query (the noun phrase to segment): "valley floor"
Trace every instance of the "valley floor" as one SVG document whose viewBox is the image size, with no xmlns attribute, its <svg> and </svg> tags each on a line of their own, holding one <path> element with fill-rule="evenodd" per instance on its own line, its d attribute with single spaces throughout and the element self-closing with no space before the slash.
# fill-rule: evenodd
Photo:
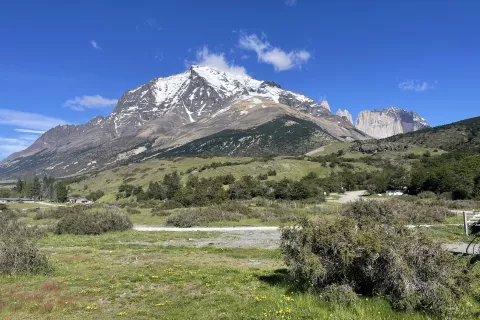
<svg viewBox="0 0 480 320">
<path fill-rule="evenodd" d="M 393 311 L 387 302 L 379 298 L 360 298 L 350 307 L 329 304 L 321 300 L 314 294 L 298 292 L 286 273 L 279 249 L 269 250 L 250 248 L 214 248 L 210 246 L 198 248 L 180 245 L 192 241 L 214 241 L 224 236 L 218 232 L 150 232 L 128 231 L 94 236 L 49 235 L 39 243 L 56 267 L 51 275 L 0 277 L 0 317 L 8 319 L 111 319 L 115 318 L 138 319 L 343 319 L 430 319 L 422 314 L 407 314 Z"/>
</svg>

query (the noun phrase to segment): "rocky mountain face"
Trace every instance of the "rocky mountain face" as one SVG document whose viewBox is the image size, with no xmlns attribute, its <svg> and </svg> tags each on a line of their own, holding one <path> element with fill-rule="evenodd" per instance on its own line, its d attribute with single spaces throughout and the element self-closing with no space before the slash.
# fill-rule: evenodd
<svg viewBox="0 0 480 320">
<path fill-rule="evenodd" d="M 273 152 L 283 154 L 301 154 L 306 147 L 318 147 L 333 141 L 355 140 L 368 138 L 364 133 L 352 126 L 348 119 L 332 114 L 326 101 L 319 104 L 309 97 L 283 89 L 274 82 L 256 80 L 248 76 L 229 73 L 205 66 L 194 66 L 182 73 L 164 78 L 158 78 L 124 93 L 112 113 L 107 118 L 97 117 L 82 125 L 67 125 L 55 127 L 44 134 L 27 149 L 13 154 L 0 163 L 0 178 L 9 178 L 34 174 L 47 174 L 57 176 L 69 176 L 106 168 L 130 161 L 141 161 L 155 157 L 195 154 L 205 152 L 227 155 L 242 154 L 268 154 Z M 302 137 L 302 144 L 288 146 L 285 142 L 289 136 Z M 210 143 L 209 137 L 215 137 L 214 144 Z"/>
<path fill-rule="evenodd" d="M 339 109 L 336 113 L 337 116 L 343 117 L 347 120 L 353 125 L 353 120 L 352 116 L 348 110 L 341 111 L 343 110 Z"/>
<path fill-rule="evenodd" d="M 391 107 L 387 109 L 370 111 L 361 111 L 356 120 L 355 127 L 370 136 L 379 139 L 385 138 L 399 134 L 411 132 L 431 127 L 426 121 L 416 113 L 412 111 L 407 111 L 395 107 Z"/>
</svg>

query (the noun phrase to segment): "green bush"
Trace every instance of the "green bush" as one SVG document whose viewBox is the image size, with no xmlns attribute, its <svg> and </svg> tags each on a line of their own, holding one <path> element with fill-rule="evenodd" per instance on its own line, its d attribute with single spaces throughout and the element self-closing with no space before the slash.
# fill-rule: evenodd
<svg viewBox="0 0 480 320">
<path fill-rule="evenodd" d="M 173 214 L 169 216 L 166 222 L 167 225 L 171 225 L 177 227 L 184 227 L 186 228 L 196 226 L 200 226 L 205 225 L 211 222 L 226 221 L 240 221 L 243 217 L 241 214 L 232 212 L 225 212 L 220 210 L 216 210 L 210 206 L 205 208 L 190 208 L 180 209 L 179 208 L 180 212 Z"/>
<path fill-rule="evenodd" d="M 276 222 L 283 223 L 294 222 L 301 218 L 305 216 L 304 214 L 299 215 L 296 211 L 278 207 L 273 207 L 271 208 L 267 208 L 263 210 L 260 214 L 260 218 L 262 222 Z"/>
<path fill-rule="evenodd" d="M 0 216 L 0 274 L 18 274 L 41 273 L 47 273 L 53 269 L 48 261 L 46 256 L 37 249 L 36 242 L 40 237 L 44 236 L 45 232 L 35 227 L 30 227 L 20 222 L 13 212 L 3 212 Z"/>
<path fill-rule="evenodd" d="M 480 201 L 472 200 L 446 200 L 440 199 L 432 203 L 434 203 L 440 206 L 444 206 L 450 209 L 459 210 L 471 210 L 480 209 Z"/>
<path fill-rule="evenodd" d="M 420 201 L 406 201 L 398 199 L 390 199 L 385 201 L 361 200 L 347 204 L 344 208 L 343 214 L 348 217 L 352 218 L 360 224 L 376 223 L 385 224 L 413 224 L 422 223 L 443 222 L 447 216 L 452 214 L 446 207 L 426 204 Z"/>
<path fill-rule="evenodd" d="M 457 266 L 456 258 L 441 248 L 440 244 L 434 242 L 419 232 L 400 226 L 391 226 L 378 224 L 371 222 L 364 224 L 350 218 L 346 218 L 332 222 L 315 222 L 304 219 L 298 226 L 282 228 L 281 245 L 290 274 L 297 283 L 320 292 L 332 292 L 324 297 L 328 299 L 340 299 L 351 296 L 346 288 L 338 290 L 338 286 L 350 286 L 356 293 L 368 296 L 382 296 L 387 298 L 396 309 L 408 311 L 420 310 L 445 319 L 450 317 L 458 311 L 459 303 L 464 293 L 458 283 L 463 270 Z"/>
<path fill-rule="evenodd" d="M 133 225 L 124 210 L 116 207 L 102 206 L 96 206 L 92 207 L 84 207 L 63 216 L 59 221 L 54 232 L 57 234 L 94 235 L 112 231 L 121 231 L 131 229 Z"/>
<path fill-rule="evenodd" d="M 436 194 L 434 192 L 430 191 L 422 191 L 424 192 L 420 192 L 417 196 L 422 199 L 432 199 L 436 198 Z"/>
<path fill-rule="evenodd" d="M 244 218 L 251 217 L 255 214 L 252 209 L 238 203 L 231 201 L 208 207 L 187 208 L 175 210 L 175 212 L 168 217 L 166 223 L 177 227 L 189 227 L 205 225 L 212 222 L 225 221 L 239 221 Z"/>
<path fill-rule="evenodd" d="M 179 202 L 175 200 L 168 200 L 164 202 L 159 206 L 159 207 L 164 210 L 169 210 L 179 208 L 183 208 L 184 206 Z"/>
<path fill-rule="evenodd" d="M 162 209 L 159 207 L 154 207 L 156 208 L 152 208 L 151 212 L 152 216 L 158 216 L 163 217 L 171 215 L 172 213 L 171 211 Z"/>
<path fill-rule="evenodd" d="M 335 284 L 331 284 L 322 289 L 320 294 L 323 299 L 335 305 L 344 306 L 351 307 L 357 299 L 357 295 L 351 286 L 347 284 L 340 284 L 342 285 Z"/>
<path fill-rule="evenodd" d="M 42 210 L 38 210 L 33 217 L 34 220 L 49 219 L 59 219 L 72 210 L 76 210 L 74 209 L 69 209 L 75 207 L 71 207 L 67 209 L 67 207 L 58 207 L 56 208 L 51 208 Z"/>
</svg>

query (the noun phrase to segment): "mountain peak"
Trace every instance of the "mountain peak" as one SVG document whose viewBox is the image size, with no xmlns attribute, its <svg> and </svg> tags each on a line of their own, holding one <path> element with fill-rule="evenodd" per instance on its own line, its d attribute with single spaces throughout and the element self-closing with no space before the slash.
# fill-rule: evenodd
<svg viewBox="0 0 480 320">
<path fill-rule="evenodd" d="M 344 117 L 346 119 L 353 125 L 353 120 L 352 116 L 349 111 L 345 109 L 343 112 L 341 109 L 337 109 L 339 110 L 335 114 L 341 117 Z"/>
<path fill-rule="evenodd" d="M 319 104 L 319 105 L 325 109 L 328 109 L 326 110 L 331 111 L 330 107 L 328 103 L 328 101 L 324 100 Z"/>
<path fill-rule="evenodd" d="M 361 111 L 357 118 L 355 126 L 358 129 L 373 137 L 378 139 L 385 138 L 395 135 L 419 130 L 430 127 L 426 120 L 416 113 L 412 111 L 408 111 L 392 106 L 382 110 L 378 110 L 368 111 L 370 110 Z"/>
</svg>

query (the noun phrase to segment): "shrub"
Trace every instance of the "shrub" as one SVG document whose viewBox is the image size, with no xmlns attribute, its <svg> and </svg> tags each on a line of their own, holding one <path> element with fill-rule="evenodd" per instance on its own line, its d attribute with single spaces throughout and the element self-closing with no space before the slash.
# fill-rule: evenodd
<svg viewBox="0 0 480 320">
<path fill-rule="evenodd" d="M 398 199 L 390 199 L 383 201 L 370 201 L 360 200 L 348 204 L 344 207 L 343 214 L 348 217 L 352 218 L 360 224 L 380 223 L 381 224 L 399 224 L 403 225 L 407 224 L 443 222 L 446 216 L 452 213 L 445 207 L 425 204 L 419 201 L 406 201 Z"/>
<path fill-rule="evenodd" d="M 17 274 L 40 273 L 46 273 L 52 270 L 52 266 L 49 263 L 45 255 L 38 250 L 36 246 L 36 242 L 38 238 L 44 235 L 44 232 L 35 227 L 30 227 L 18 221 L 17 217 L 12 212 L 4 212 L 0 217 L 0 274 Z"/>
<path fill-rule="evenodd" d="M 168 200 L 164 202 L 159 206 L 162 210 L 169 210 L 179 208 L 183 208 L 184 206 L 179 202 L 175 200 Z"/>
<path fill-rule="evenodd" d="M 212 222 L 225 221 L 239 221 L 247 217 L 250 217 L 254 214 L 252 209 L 232 201 L 230 202 L 226 202 L 219 205 L 197 208 L 187 208 L 178 210 L 167 218 L 166 224 L 178 227 L 189 227 L 205 225 Z"/>
<path fill-rule="evenodd" d="M 303 215 L 299 216 L 297 212 L 290 210 L 278 207 L 279 208 L 269 208 L 260 214 L 260 218 L 262 222 L 272 222 L 276 221 L 282 223 L 294 222 L 298 220 L 300 218 L 305 216 Z"/>
<path fill-rule="evenodd" d="M 98 190 L 94 192 L 90 192 L 90 194 L 88 194 L 86 198 L 93 201 L 96 201 L 105 195 L 104 191 L 100 190 Z"/>
<path fill-rule="evenodd" d="M 211 222 L 224 221 L 240 221 L 243 217 L 240 213 L 224 212 L 219 210 L 215 210 L 211 207 L 207 208 L 190 208 L 180 209 L 181 211 L 177 213 L 173 214 L 169 216 L 166 222 L 167 225 L 171 225 L 177 227 L 188 227 L 199 226 L 207 224 Z"/>
<path fill-rule="evenodd" d="M 78 234 L 76 235 L 100 234 L 111 231 L 121 231 L 131 229 L 133 225 L 126 214 L 124 210 L 115 207 L 101 206 L 97 206 L 93 207 L 84 207 L 71 213 L 64 215 L 64 217 L 60 219 L 56 227 L 55 232 L 57 234 Z"/>
<path fill-rule="evenodd" d="M 434 202 L 432 202 L 439 206 L 443 206 L 449 208 L 449 209 L 462 210 L 471 210 L 480 209 L 480 201 L 470 200 L 446 200 L 440 199 Z"/>
<path fill-rule="evenodd" d="M 154 207 L 156 208 L 152 208 L 151 212 L 152 216 L 158 216 L 163 217 L 171 215 L 173 213 L 170 211 L 165 210 L 158 208 L 160 207 Z"/>
<path fill-rule="evenodd" d="M 457 284 L 462 272 L 457 266 L 455 258 L 421 233 L 399 226 L 380 225 L 371 222 L 365 225 L 350 218 L 346 218 L 332 222 L 315 222 L 304 219 L 297 227 L 288 227 L 282 229 L 281 246 L 289 271 L 294 280 L 303 286 L 312 288 L 321 292 L 328 292 L 325 299 L 351 299 L 347 287 L 339 288 L 339 286 L 350 286 L 356 293 L 369 296 L 385 296 L 396 309 L 408 311 L 421 310 L 442 318 L 448 318 L 458 310 L 458 300 L 464 295 Z"/>
<path fill-rule="evenodd" d="M 270 176 L 276 176 L 277 174 L 277 173 L 275 169 L 270 169 L 269 171 L 268 169 L 267 175 Z"/>
<path fill-rule="evenodd" d="M 72 209 L 65 209 L 62 207 L 57 207 L 59 208 L 41 210 L 37 211 L 35 215 L 33 217 L 34 220 L 49 219 L 58 219 L 62 218 L 65 214 L 69 212 Z"/>
<path fill-rule="evenodd" d="M 357 295 L 351 286 L 347 284 L 343 284 L 339 285 L 337 284 L 333 284 L 325 287 L 321 292 L 322 298 L 331 303 L 335 305 L 351 307 L 357 299 Z"/>
<path fill-rule="evenodd" d="M 430 191 L 422 191 L 424 192 L 420 192 L 417 196 L 422 199 L 431 199 L 436 198 L 436 194 L 434 192 Z"/>
</svg>

